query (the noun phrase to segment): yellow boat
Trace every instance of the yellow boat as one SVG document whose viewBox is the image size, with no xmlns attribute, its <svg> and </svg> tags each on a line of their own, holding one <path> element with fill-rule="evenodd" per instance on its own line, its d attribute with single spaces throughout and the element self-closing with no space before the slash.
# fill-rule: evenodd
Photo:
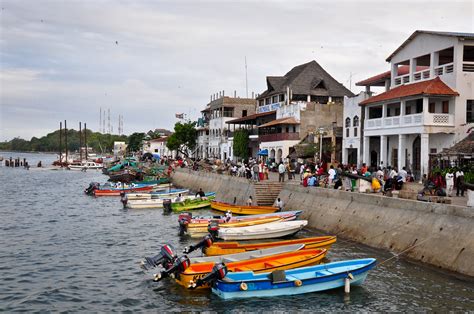
<svg viewBox="0 0 474 314">
<path fill-rule="evenodd" d="M 319 237 L 315 237 L 298 239 L 287 240 L 272 242 L 254 243 L 248 244 L 244 244 L 237 242 L 218 242 L 213 244 L 209 247 L 203 249 L 204 254 L 210 256 L 231 254 L 244 252 L 256 250 L 264 249 L 277 246 L 297 244 L 305 244 L 306 249 L 318 248 L 322 248 L 329 249 L 336 241 L 336 236 L 323 236 Z"/>
<path fill-rule="evenodd" d="M 328 251 L 325 249 L 307 249 L 303 250 L 272 255 L 259 258 L 251 259 L 235 262 L 226 263 L 227 270 L 230 272 L 249 271 L 253 271 L 254 273 L 269 272 L 277 270 L 284 270 L 319 264 L 325 256 Z M 176 277 L 176 281 L 181 285 L 188 288 L 199 279 L 201 279 L 213 270 L 214 263 L 210 262 L 202 263 L 192 264 L 183 272 L 179 273 Z M 206 284 L 198 288 L 210 288 L 209 284 Z"/>
<path fill-rule="evenodd" d="M 222 202 L 212 201 L 211 204 L 211 208 L 218 211 L 225 212 L 229 211 L 235 214 L 246 215 L 253 215 L 266 214 L 273 213 L 279 210 L 279 208 L 270 206 L 250 206 L 234 205 Z"/>
<path fill-rule="evenodd" d="M 260 218 L 249 220 L 225 223 L 220 223 L 218 228 L 232 228 L 249 226 L 262 224 L 284 220 L 280 217 L 270 217 L 268 218 Z M 191 237 L 197 237 L 205 235 L 208 233 L 208 223 L 206 222 L 204 223 L 188 223 L 186 231 Z"/>
</svg>

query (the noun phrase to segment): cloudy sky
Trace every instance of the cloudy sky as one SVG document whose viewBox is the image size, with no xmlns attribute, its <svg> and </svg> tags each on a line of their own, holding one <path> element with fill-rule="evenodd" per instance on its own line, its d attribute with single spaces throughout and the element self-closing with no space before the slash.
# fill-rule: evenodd
<svg viewBox="0 0 474 314">
<path fill-rule="evenodd" d="M 247 57 L 249 92 L 261 93 L 266 87 L 265 79 L 266 75 L 283 75 L 296 65 L 316 60 L 339 81 L 348 87 L 352 73 L 352 91 L 357 92 L 354 82 L 388 69 L 385 59 L 395 49 L 416 29 L 474 32 L 474 1 L 363 1 L 146 1 L 54 0 L 1 0 L 0 20 L 0 142 L 18 136 L 29 140 L 33 136 L 42 136 L 58 128 L 59 122 L 66 119 L 69 127 L 78 128 L 78 121 L 87 122 L 88 127 L 98 131 L 100 108 L 110 108 L 113 128 L 117 131 L 119 113 L 124 116 L 124 134 L 162 127 L 171 129 L 176 120 L 173 114 L 183 112 L 195 118 L 210 99 L 210 95 L 224 89 L 229 96 L 236 89 L 238 96 L 245 96 L 245 57 Z"/>
</svg>

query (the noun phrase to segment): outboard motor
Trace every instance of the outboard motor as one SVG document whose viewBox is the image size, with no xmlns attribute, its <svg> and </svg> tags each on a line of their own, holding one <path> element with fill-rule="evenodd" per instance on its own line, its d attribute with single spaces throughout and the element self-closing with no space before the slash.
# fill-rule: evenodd
<svg viewBox="0 0 474 314">
<path fill-rule="evenodd" d="M 185 248 L 183 251 L 184 254 L 188 254 L 200 248 L 202 249 L 206 247 L 210 247 L 213 243 L 214 242 L 214 238 L 209 234 L 208 234 L 199 242 L 195 245 L 191 245 L 191 246 Z"/>
<path fill-rule="evenodd" d="M 192 281 L 190 285 L 190 286 L 187 287 L 190 289 L 195 289 L 208 283 L 211 287 L 216 280 L 222 280 L 226 275 L 228 273 L 228 269 L 224 263 L 216 263 L 213 267 L 212 271 L 208 274 L 202 278 L 197 279 L 197 281 Z"/>
<path fill-rule="evenodd" d="M 217 239 L 218 237 L 219 226 L 218 222 L 214 221 L 211 221 L 208 226 L 208 230 L 209 234 L 214 238 L 212 239 Z"/>
<path fill-rule="evenodd" d="M 161 247 L 160 251 L 161 252 L 156 255 L 152 257 L 146 257 L 142 262 L 141 260 L 140 266 L 145 270 L 156 267 L 160 265 L 161 265 L 165 268 L 169 268 L 173 264 L 177 257 L 177 255 L 174 250 L 174 248 L 170 245 L 166 244 Z"/>
<path fill-rule="evenodd" d="M 187 230 L 187 226 L 190 222 L 192 218 L 192 214 L 190 213 L 182 213 L 184 214 L 180 214 L 178 218 L 179 228 L 179 235 L 183 235 L 186 231 Z"/>
<path fill-rule="evenodd" d="M 159 273 L 155 274 L 154 275 L 154 281 L 159 281 L 164 278 L 169 277 L 175 278 L 177 274 L 183 272 L 189 267 L 191 263 L 189 258 L 185 255 L 176 259 L 173 264 L 168 267 L 164 270 Z"/>
<path fill-rule="evenodd" d="M 96 182 L 91 182 L 88 187 L 84 190 L 84 193 L 88 195 L 94 195 L 94 191 L 100 188 L 100 184 Z"/>
<path fill-rule="evenodd" d="M 172 211 L 171 203 L 171 199 L 164 199 L 163 202 L 163 214 L 170 214 Z"/>
</svg>

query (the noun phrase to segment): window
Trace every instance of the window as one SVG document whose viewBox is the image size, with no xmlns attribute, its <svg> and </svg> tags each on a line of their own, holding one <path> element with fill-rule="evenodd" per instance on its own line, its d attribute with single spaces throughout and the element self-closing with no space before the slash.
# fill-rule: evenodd
<svg viewBox="0 0 474 314">
<path fill-rule="evenodd" d="M 289 127 L 287 125 L 286 129 L 286 133 L 289 133 Z"/>
<path fill-rule="evenodd" d="M 247 110 L 242 110 L 242 117 L 246 117 L 247 115 Z"/>
<path fill-rule="evenodd" d="M 285 100 L 285 94 L 280 94 L 279 97 L 279 101 L 282 102 Z"/>
<path fill-rule="evenodd" d="M 430 151 L 431 154 L 436 154 L 437 153 L 437 149 L 435 148 L 431 148 Z"/>
<path fill-rule="evenodd" d="M 360 117 L 356 116 L 353 118 L 353 125 L 354 127 L 358 127 L 359 125 L 359 118 Z"/>
<path fill-rule="evenodd" d="M 351 120 L 348 116 L 345 121 L 345 126 L 346 128 L 350 127 L 351 123 Z"/>
<path fill-rule="evenodd" d="M 354 137 L 357 137 L 358 135 L 358 129 L 356 126 L 354 129 Z"/>
<path fill-rule="evenodd" d="M 406 115 L 410 115 L 411 113 L 411 106 L 406 106 Z"/>
<path fill-rule="evenodd" d="M 158 149 L 153 150 L 156 152 L 158 152 Z"/>
<path fill-rule="evenodd" d="M 435 113 L 435 104 L 434 102 L 430 102 L 429 105 L 429 113 Z"/>
<path fill-rule="evenodd" d="M 272 103 L 277 103 L 278 101 L 278 94 L 277 96 L 273 96 L 272 101 Z"/>
<path fill-rule="evenodd" d="M 346 128 L 346 137 L 349 137 L 351 135 L 349 133 L 350 129 L 348 128 Z"/>
<path fill-rule="evenodd" d="M 264 99 L 261 99 L 257 102 L 259 102 L 259 106 L 264 106 Z"/>
<path fill-rule="evenodd" d="M 466 123 L 473 123 L 474 121 L 474 100 L 467 100 L 466 117 Z"/>
<path fill-rule="evenodd" d="M 422 113 L 423 111 L 423 99 L 417 99 L 416 102 L 416 113 Z"/>
<path fill-rule="evenodd" d="M 449 101 L 443 101 L 442 104 L 442 113 L 448 114 L 449 112 Z"/>
<path fill-rule="evenodd" d="M 399 116 L 400 114 L 400 108 L 395 108 L 395 116 Z"/>
<path fill-rule="evenodd" d="M 293 126 L 293 133 L 296 133 L 296 126 Z"/>
</svg>

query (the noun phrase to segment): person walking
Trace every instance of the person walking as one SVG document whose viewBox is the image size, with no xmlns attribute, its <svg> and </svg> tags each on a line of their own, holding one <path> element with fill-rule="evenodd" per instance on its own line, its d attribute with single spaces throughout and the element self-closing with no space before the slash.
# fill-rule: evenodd
<svg viewBox="0 0 474 314">
<path fill-rule="evenodd" d="M 333 166 L 334 165 L 331 165 L 329 170 L 328 173 L 329 177 L 328 175 L 328 184 L 332 184 L 332 183 L 334 180 L 336 176 L 336 171 Z"/>
<path fill-rule="evenodd" d="M 464 195 L 464 188 L 465 190 L 464 183 L 464 174 L 462 170 L 460 169 L 458 169 L 456 173 L 456 196 L 459 196 L 460 191 L 461 193 L 462 198 Z"/>
<path fill-rule="evenodd" d="M 284 182 L 285 178 L 284 179 L 285 173 L 285 167 L 283 163 L 284 162 L 280 162 L 279 167 L 278 165 L 279 178 L 279 182 Z"/>
<path fill-rule="evenodd" d="M 454 186 L 454 174 L 449 170 L 448 170 L 445 176 L 446 186 L 446 192 L 448 197 L 451 197 L 452 195 L 453 190 Z"/>
<path fill-rule="evenodd" d="M 252 165 L 253 176 L 253 180 L 256 182 L 260 181 L 259 180 L 259 167 L 258 163 L 254 163 L 253 167 Z"/>
</svg>

